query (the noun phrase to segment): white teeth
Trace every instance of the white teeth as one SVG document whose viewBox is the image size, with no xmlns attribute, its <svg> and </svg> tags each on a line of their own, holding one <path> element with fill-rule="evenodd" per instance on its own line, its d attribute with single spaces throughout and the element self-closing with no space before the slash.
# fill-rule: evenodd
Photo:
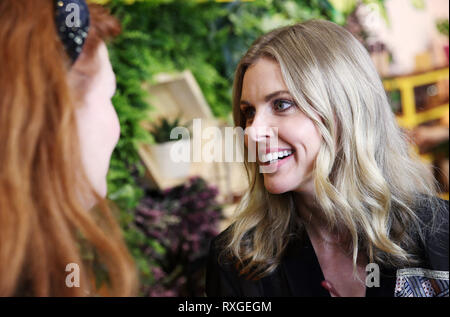
<svg viewBox="0 0 450 317">
<path fill-rule="evenodd" d="M 262 155 L 262 160 L 261 160 L 263 163 L 280 159 L 287 156 L 291 154 L 293 152 L 290 150 L 285 150 L 283 151 L 275 152 Z"/>
</svg>

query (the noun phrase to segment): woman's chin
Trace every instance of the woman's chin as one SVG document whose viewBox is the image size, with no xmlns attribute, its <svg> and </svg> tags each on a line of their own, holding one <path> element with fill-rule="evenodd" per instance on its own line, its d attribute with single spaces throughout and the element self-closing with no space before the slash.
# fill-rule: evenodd
<svg viewBox="0 0 450 317">
<path fill-rule="evenodd" d="M 99 196 L 101 200 L 102 199 L 106 198 L 107 194 L 107 183 L 106 179 L 103 180 L 98 182 L 93 188 L 97 197 L 92 194 L 92 197 L 90 197 L 89 202 L 89 207 L 91 208 L 95 206 L 99 202 L 97 196 L 98 198 Z"/>
<path fill-rule="evenodd" d="M 272 194 L 282 194 L 289 191 L 291 190 L 284 184 L 280 182 L 266 181 L 265 179 L 264 184 L 264 185 L 267 191 Z"/>
<path fill-rule="evenodd" d="M 106 178 L 98 187 L 97 185 L 96 191 L 98 195 L 102 198 L 106 198 L 107 194 L 107 183 Z"/>
</svg>

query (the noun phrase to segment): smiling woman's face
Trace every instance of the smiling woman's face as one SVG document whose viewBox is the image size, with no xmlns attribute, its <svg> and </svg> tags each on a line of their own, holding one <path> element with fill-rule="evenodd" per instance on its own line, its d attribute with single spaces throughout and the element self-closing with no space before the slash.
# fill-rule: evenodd
<svg viewBox="0 0 450 317">
<path fill-rule="evenodd" d="M 270 193 L 278 194 L 290 191 L 295 191 L 313 194 L 314 190 L 313 180 L 311 174 L 314 167 L 314 163 L 322 141 L 319 131 L 312 121 L 298 108 L 293 98 L 290 94 L 283 79 L 279 64 L 275 61 L 265 58 L 260 58 L 248 68 L 244 74 L 240 107 L 246 122 L 246 128 L 253 127 L 245 136 L 245 145 L 249 147 L 249 140 L 255 142 L 258 150 L 263 146 L 267 149 L 263 152 L 277 153 L 282 156 L 289 155 L 280 159 L 276 159 L 270 163 L 263 163 L 257 158 L 258 165 L 268 166 L 272 172 L 263 174 L 265 187 Z M 274 136 L 276 137 L 277 147 L 272 149 L 268 146 Z M 263 157 L 263 160 L 274 159 L 274 155 Z M 277 127 L 277 136 L 275 132 Z"/>
</svg>

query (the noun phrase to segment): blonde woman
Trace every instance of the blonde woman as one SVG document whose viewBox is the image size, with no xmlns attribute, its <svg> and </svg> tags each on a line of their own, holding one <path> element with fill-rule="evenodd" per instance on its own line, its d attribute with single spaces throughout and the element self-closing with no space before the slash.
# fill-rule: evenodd
<svg viewBox="0 0 450 317">
<path fill-rule="evenodd" d="M 210 296 L 448 296 L 448 202 L 436 197 L 436 183 L 428 171 L 409 150 L 408 140 L 397 125 L 379 78 L 368 54 L 363 47 L 349 32 L 331 22 L 314 20 L 275 30 L 256 40 L 237 66 L 233 96 L 233 112 L 235 124 L 245 129 L 245 164 L 251 185 L 240 203 L 233 224 L 212 242 L 209 256 L 205 292 Z M 248 160 L 250 142 L 256 145 L 258 155 L 255 163 Z M 270 173 L 260 173 L 262 167 L 273 169 Z M 273 138 L 277 141 L 277 147 L 268 146 Z"/>
</svg>

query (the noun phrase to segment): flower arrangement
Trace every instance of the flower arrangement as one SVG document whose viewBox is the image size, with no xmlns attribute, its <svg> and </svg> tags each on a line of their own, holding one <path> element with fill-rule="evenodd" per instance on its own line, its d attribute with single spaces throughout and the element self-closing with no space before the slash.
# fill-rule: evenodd
<svg viewBox="0 0 450 317">
<path fill-rule="evenodd" d="M 164 191 L 148 191 L 145 198 L 141 201 L 136 210 L 135 225 L 150 239 L 155 239 L 164 250 L 164 253 L 148 245 L 143 252 L 154 259 L 158 265 L 151 268 L 154 280 L 153 286 L 146 286 L 143 291 L 145 295 L 152 296 L 204 296 L 204 275 L 210 240 L 218 234 L 218 222 L 221 217 L 221 206 L 216 202 L 217 188 L 208 185 L 202 178 L 194 177 L 184 184 Z"/>
</svg>

